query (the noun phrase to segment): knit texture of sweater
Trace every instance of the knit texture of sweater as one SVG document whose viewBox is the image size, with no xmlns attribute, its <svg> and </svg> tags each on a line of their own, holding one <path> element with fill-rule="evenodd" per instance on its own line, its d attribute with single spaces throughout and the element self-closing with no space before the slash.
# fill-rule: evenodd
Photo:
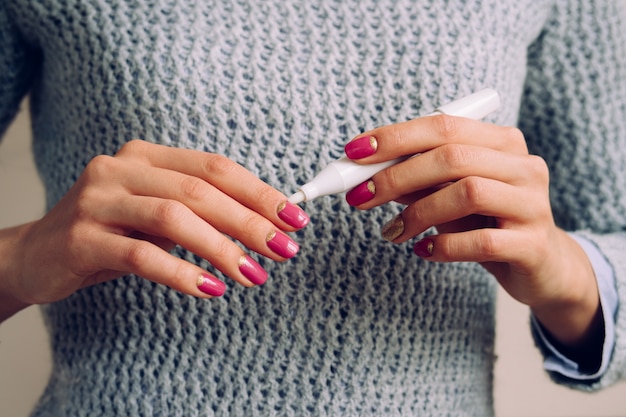
<svg viewBox="0 0 626 417">
<path fill-rule="evenodd" d="M 340 155 L 346 142 L 362 131 L 427 114 L 437 106 L 488 86 L 500 91 L 503 106 L 486 120 L 523 128 L 531 151 L 545 158 L 551 170 L 551 197 L 557 224 L 595 241 L 614 269 L 621 301 L 626 303 L 626 57 L 626 31 L 623 1 L 464 0 L 289 0 L 1 0 L 0 5 L 0 132 L 11 122 L 23 97 L 30 92 L 36 162 L 47 189 L 47 206 L 52 207 L 73 184 L 94 155 L 113 154 L 131 138 L 226 155 L 287 195 Z M 305 203 L 312 223 L 293 237 L 302 247 L 295 259 L 279 264 L 259 258 L 271 277 L 265 285 L 247 290 L 225 278 L 229 288 L 221 299 L 196 299 L 132 275 L 85 289 L 43 309 L 51 337 L 54 364 L 51 379 L 33 416 L 489 416 L 493 414 L 494 316 L 496 281 L 478 265 L 471 263 L 432 264 L 413 255 L 410 244 L 393 245 L 380 238 L 380 227 L 402 208 L 393 204 L 362 212 L 349 207 L 340 194 Z M 621 308 L 617 318 L 616 343 L 608 370 L 598 381 L 578 383 L 555 376 L 559 381 L 586 390 L 599 389 L 621 378 L 626 368 L 626 318 Z M 212 270 L 211 265 L 180 247 L 177 255 Z"/>
</svg>

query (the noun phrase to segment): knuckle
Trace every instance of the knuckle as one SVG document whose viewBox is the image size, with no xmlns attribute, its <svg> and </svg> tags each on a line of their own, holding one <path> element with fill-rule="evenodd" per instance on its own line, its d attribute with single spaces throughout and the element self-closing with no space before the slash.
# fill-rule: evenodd
<svg viewBox="0 0 626 417">
<path fill-rule="evenodd" d="M 234 244 L 229 240 L 224 237 L 217 240 L 214 244 L 212 250 L 211 257 L 217 261 L 217 263 L 224 263 L 225 260 L 229 259 L 231 252 L 232 248 Z"/>
<path fill-rule="evenodd" d="M 149 143 L 139 139 L 133 139 L 122 146 L 116 155 L 120 156 L 135 155 L 141 154 L 149 144 Z"/>
<path fill-rule="evenodd" d="M 483 205 L 488 194 L 483 181 L 479 178 L 470 176 L 465 178 L 461 182 L 462 198 L 463 204 L 468 205 L 473 210 L 480 209 Z"/>
<path fill-rule="evenodd" d="M 234 162 L 222 155 L 216 154 L 207 154 L 203 161 L 201 167 L 202 171 L 206 176 L 206 178 L 218 178 L 223 176 L 227 177 L 232 175 L 237 166 Z"/>
<path fill-rule="evenodd" d="M 432 226 L 425 220 L 425 213 L 429 213 L 428 207 L 425 207 L 426 204 L 423 199 L 407 207 L 404 211 L 402 215 L 403 219 L 405 223 L 410 223 L 414 226 L 412 227 L 420 230 Z"/>
<path fill-rule="evenodd" d="M 431 117 L 435 131 L 438 135 L 444 139 L 449 141 L 457 137 L 459 129 L 458 122 L 457 118 L 449 115 L 443 114 L 439 114 Z"/>
<path fill-rule="evenodd" d="M 385 134 L 383 135 L 386 147 L 390 149 L 394 149 L 401 146 L 405 142 L 404 137 L 403 131 L 398 124 L 393 124 L 385 127 Z"/>
<path fill-rule="evenodd" d="M 170 274 L 168 274 L 168 285 L 174 288 L 181 289 L 185 287 L 185 283 L 189 278 L 189 270 L 188 266 L 183 262 L 178 262 L 173 268 Z"/>
<path fill-rule="evenodd" d="M 542 182 L 547 184 L 549 181 L 549 170 L 548 166 L 546 162 L 542 157 L 535 155 L 528 155 L 528 172 L 536 178 L 542 180 Z"/>
<path fill-rule="evenodd" d="M 122 263 L 127 266 L 129 272 L 139 271 L 144 265 L 152 263 L 152 254 L 153 252 L 150 243 L 141 240 L 137 240 L 124 252 Z"/>
<path fill-rule="evenodd" d="M 377 184 L 376 189 L 386 190 L 390 190 L 394 191 L 398 189 L 401 185 L 401 176 L 399 170 L 395 169 L 392 167 L 381 172 L 376 178 L 376 182 Z"/>
<path fill-rule="evenodd" d="M 466 147 L 453 144 L 446 144 L 436 149 L 439 156 L 439 162 L 446 167 L 447 170 L 455 172 L 460 172 L 464 168 L 470 164 L 473 158 L 472 152 Z"/>
<path fill-rule="evenodd" d="M 478 234 L 477 241 L 477 251 L 481 254 L 483 259 L 490 260 L 496 260 L 499 258 L 500 248 L 500 244 L 497 237 L 495 233 L 491 233 L 487 230 L 483 230 Z"/>
<path fill-rule="evenodd" d="M 187 208 L 180 202 L 173 200 L 167 200 L 157 204 L 154 210 L 153 217 L 155 224 L 162 226 L 160 227 L 168 228 L 173 227 L 180 223 L 187 214 Z"/>
<path fill-rule="evenodd" d="M 240 221 L 240 230 L 243 236 L 247 237 L 262 234 L 261 229 L 262 229 L 261 225 L 262 223 L 256 215 L 252 214 L 248 214 Z"/>
<path fill-rule="evenodd" d="M 251 192 L 254 197 L 256 201 L 266 202 L 270 202 L 276 200 L 277 195 L 275 190 L 270 187 L 264 186 L 260 186 L 251 191 Z"/>
<path fill-rule="evenodd" d="M 209 190 L 206 182 L 196 177 L 191 176 L 187 176 L 181 180 L 179 185 L 179 189 L 182 195 L 185 200 L 196 201 L 202 201 L 206 199 L 209 193 Z"/>
<path fill-rule="evenodd" d="M 441 237 L 437 240 L 436 247 L 437 255 L 440 259 L 445 260 L 449 260 L 453 259 L 458 251 L 457 245 L 454 239 L 450 239 L 445 237 Z"/>
<path fill-rule="evenodd" d="M 110 176 L 112 170 L 116 169 L 117 163 L 114 157 L 106 155 L 98 155 L 91 159 L 92 160 L 88 163 L 83 172 L 83 177 L 89 182 L 91 182 L 102 178 L 106 178 Z"/>
<path fill-rule="evenodd" d="M 505 134 L 505 138 L 507 138 L 512 141 L 521 142 L 525 142 L 525 138 L 523 133 L 520 129 L 513 126 L 505 126 L 501 127 L 504 129 Z"/>
<path fill-rule="evenodd" d="M 515 127 L 511 126 L 503 126 L 503 143 L 507 143 L 506 147 L 510 149 L 512 145 L 513 146 L 519 147 L 521 152 L 527 152 L 527 146 L 525 138 L 523 132 L 519 129 Z"/>
</svg>

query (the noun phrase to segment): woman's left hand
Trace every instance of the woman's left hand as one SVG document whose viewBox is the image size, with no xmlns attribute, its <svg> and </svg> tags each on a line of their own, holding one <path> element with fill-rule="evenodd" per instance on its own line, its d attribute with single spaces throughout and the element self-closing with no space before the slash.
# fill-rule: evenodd
<svg viewBox="0 0 626 417">
<path fill-rule="evenodd" d="M 549 170 L 543 158 L 529 154 L 523 134 L 517 129 L 446 115 L 436 115 L 378 128 L 360 135 L 346 145 L 346 155 L 360 164 L 374 163 L 409 155 L 418 155 L 378 173 L 370 180 L 356 187 L 347 194 L 348 203 L 360 209 L 368 209 L 394 200 L 407 205 L 405 210 L 382 227 L 383 238 L 396 243 L 402 243 L 435 226 L 439 234 L 425 237 L 414 245 L 414 253 L 426 259 L 440 262 L 477 261 L 493 274 L 506 291 L 519 301 L 532 307 L 536 314 L 550 316 L 566 308 L 584 316 L 589 324 L 589 313 L 598 311 L 598 296 L 593 270 L 582 248 L 566 233 L 554 224 L 549 197 Z"/>
</svg>

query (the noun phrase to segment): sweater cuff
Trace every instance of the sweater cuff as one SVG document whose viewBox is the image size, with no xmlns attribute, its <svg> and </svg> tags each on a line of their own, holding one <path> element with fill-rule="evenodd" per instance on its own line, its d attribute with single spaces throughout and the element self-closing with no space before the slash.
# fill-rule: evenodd
<svg viewBox="0 0 626 417">
<path fill-rule="evenodd" d="M 591 374 L 581 372 L 577 363 L 568 358 L 560 352 L 550 343 L 537 319 L 531 314 L 531 324 L 537 336 L 537 342 L 541 345 L 545 354 L 543 366 L 546 371 L 555 372 L 570 379 L 580 381 L 591 381 L 596 380 L 603 376 L 608 367 L 615 342 L 615 317 L 619 303 L 615 280 L 614 271 L 604 256 L 594 244 L 581 236 L 569 233 L 571 237 L 583 248 L 590 260 L 596 277 L 602 311 L 604 319 L 604 339 L 601 364 L 598 370 Z"/>
</svg>

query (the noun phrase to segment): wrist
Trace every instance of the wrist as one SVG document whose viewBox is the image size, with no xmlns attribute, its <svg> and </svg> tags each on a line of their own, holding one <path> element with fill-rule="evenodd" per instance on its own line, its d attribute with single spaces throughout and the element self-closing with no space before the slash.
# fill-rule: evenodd
<svg viewBox="0 0 626 417">
<path fill-rule="evenodd" d="M 17 282 L 19 279 L 19 268 L 15 263 L 23 257 L 18 249 L 19 243 L 32 223 L 5 229 L 0 231 L 0 270 L 0 323 L 21 310 L 32 304 L 22 299 L 17 295 L 19 294 Z"/>
<path fill-rule="evenodd" d="M 4 321 L 20 311 L 30 306 L 30 304 L 21 301 L 15 298 L 8 294 L 0 293 L 0 323 Z"/>
<path fill-rule="evenodd" d="M 581 368 L 587 370 L 599 367 L 604 339 L 604 320 L 601 306 L 598 286 L 593 267 L 586 254 L 579 244 L 566 233 L 561 232 L 563 250 L 560 254 L 561 261 L 556 273 L 550 278 L 559 283 L 549 300 L 530 306 L 535 317 L 545 332 L 546 336 L 561 353 L 578 363 Z"/>
</svg>

